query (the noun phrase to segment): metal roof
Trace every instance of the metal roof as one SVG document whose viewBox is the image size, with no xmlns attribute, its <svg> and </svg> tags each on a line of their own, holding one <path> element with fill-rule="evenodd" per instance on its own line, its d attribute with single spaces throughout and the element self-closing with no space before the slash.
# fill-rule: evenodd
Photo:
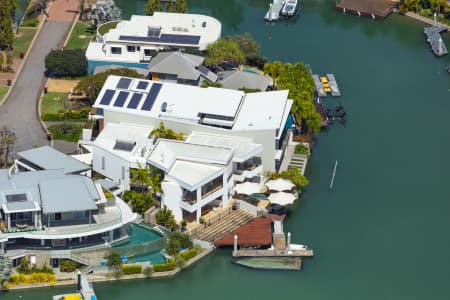
<svg viewBox="0 0 450 300">
<path fill-rule="evenodd" d="M 253 89 L 258 89 L 261 91 L 266 91 L 271 82 L 270 77 L 254 73 L 243 71 L 232 70 L 230 71 L 226 71 L 222 72 L 222 78 L 218 82 L 222 84 L 224 88 L 233 89 L 237 90 L 242 88 Z"/>
<path fill-rule="evenodd" d="M 36 148 L 24 151 L 18 153 L 18 156 L 39 167 L 44 170 L 63 169 L 66 174 L 77 173 L 91 169 L 90 167 L 77 160 L 72 157 L 61 152 L 49 146 L 44 146 L 42 147 Z"/>
<path fill-rule="evenodd" d="M 65 177 L 46 180 L 41 181 L 39 185 L 42 199 L 43 214 L 54 213 L 68 212 L 92 210 L 98 209 L 97 208 L 96 200 L 100 198 L 94 184 L 90 178 L 82 176 L 72 175 L 66 175 Z"/>
</svg>

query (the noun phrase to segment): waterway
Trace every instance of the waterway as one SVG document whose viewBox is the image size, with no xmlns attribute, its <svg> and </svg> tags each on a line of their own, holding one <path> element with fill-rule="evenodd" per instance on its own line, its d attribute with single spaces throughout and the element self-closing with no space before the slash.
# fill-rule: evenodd
<svg viewBox="0 0 450 300">
<path fill-rule="evenodd" d="M 423 33 L 424 24 L 394 14 L 382 22 L 343 14 L 334 10 L 334 0 L 304 0 L 298 21 L 268 25 L 262 21 L 269 2 L 258 0 L 189 0 L 190 10 L 210 14 L 222 21 L 224 34 L 249 32 L 262 44 L 262 54 L 271 59 L 306 62 L 318 73 L 335 73 L 343 97 L 324 100 L 329 107 L 343 103 L 349 117 L 345 127 L 337 125 L 318 136 L 306 175 L 311 183 L 285 224 L 285 228 L 292 232 L 294 242 L 307 244 L 315 250 L 315 258 L 306 261 L 302 272 L 254 271 L 230 263 L 230 250 L 218 251 L 172 279 L 95 284 L 98 299 L 116 300 L 121 299 L 277 299 L 289 297 L 308 300 L 450 299 L 450 257 L 447 252 L 450 247 L 450 199 L 449 195 L 450 137 L 448 128 L 450 111 L 450 77 L 444 72 L 450 58 L 438 59 L 432 55 Z M 21 299 L 45 300 L 64 291 L 70 291 L 73 287 L 14 292 L 0 295 L 0 300 Z M 141 10 L 145 1 L 115 0 L 124 10 L 124 15 Z M 333 189 L 328 189 L 335 160 L 339 162 Z M 443 39 L 450 46 L 449 33 Z"/>
</svg>

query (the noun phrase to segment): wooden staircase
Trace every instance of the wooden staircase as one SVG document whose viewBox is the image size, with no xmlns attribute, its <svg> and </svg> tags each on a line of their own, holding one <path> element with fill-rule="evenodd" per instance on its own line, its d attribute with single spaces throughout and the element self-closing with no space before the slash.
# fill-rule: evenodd
<svg viewBox="0 0 450 300">
<path fill-rule="evenodd" d="M 246 224 L 255 218 L 254 216 L 247 212 L 241 209 L 233 210 L 228 216 L 222 218 L 217 222 L 207 227 L 200 231 L 197 231 L 194 238 L 212 243 L 222 238 L 230 233 L 234 231 L 243 225 Z"/>
</svg>

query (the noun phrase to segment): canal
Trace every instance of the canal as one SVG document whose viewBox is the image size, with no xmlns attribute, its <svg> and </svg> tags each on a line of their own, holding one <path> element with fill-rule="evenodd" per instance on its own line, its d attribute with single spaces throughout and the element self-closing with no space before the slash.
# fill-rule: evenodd
<svg viewBox="0 0 450 300">
<path fill-rule="evenodd" d="M 230 250 L 219 250 L 173 279 L 163 280 L 146 280 L 95 285 L 98 298 L 102 300 L 135 299 L 275 299 L 290 297 L 313 300 L 450 299 L 450 257 L 447 252 L 450 247 L 450 199 L 449 195 L 450 137 L 448 121 L 450 113 L 450 79 L 444 68 L 450 63 L 448 57 L 438 59 L 432 55 L 423 33 L 423 24 L 394 14 L 382 22 L 343 14 L 334 10 L 334 0 L 304 0 L 298 21 L 267 25 L 262 21 L 269 1 L 253 0 L 189 0 L 190 11 L 209 14 L 222 21 L 224 34 L 249 32 L 262 44 L 262 54 L 273 60 L 306 62 L 318 73 L 335 73 L 343 97 L 324 99 L 325 104 L 332 107 L 342 103 L 348 113 L 348 121 L 345 126 L 337 125 L 317 136 L 313 154 L 306 174 L 311 183 L 284 226 L 293 233 L 293 242 L 307 244 L 315 250 L 316 257 L 306 261 L 302 272 L 254 271 L 230 264 Z M 44 300 L 55 294 L 75 289 L 71 287 L 14 292 L 0 295 L 0 300 L 23 299 Z M 141 11 L 145 1 L 115 0 L 124 10 L 124 16 Z M 339 162 L 333 189 L 328 189 L 335 160 Z M 449 33 L 443 40 L 450 47 Z"/>
</svg>

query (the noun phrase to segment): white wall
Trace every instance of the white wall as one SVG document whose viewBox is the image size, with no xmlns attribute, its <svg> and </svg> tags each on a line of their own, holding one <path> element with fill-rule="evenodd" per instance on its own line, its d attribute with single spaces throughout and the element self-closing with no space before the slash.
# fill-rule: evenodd
<svg viewBox="0 0 450 300">
<path fill-rule="evenodd" d="M 99 147 L 94 145 L 93 148 L 93 159 L 92 166 L 93 170 L 113 180 L 122 184 L 125 189 L 129 189 L 129 178 L 130 174 L 128 161 L 125 160 Z M 122 167 L 126 168 L 125 169 L 125 179 L 122 179 Z M 102 157 L 104 157 L 105 167 L 106 168 L 102 169 Z"/>
<path fill-rule="evenodd" d="M 173 121 L 164 120 L 165 127 L 179 132 L 183 132 L 189 134 L 193 131 L 199 131 L 219 134 L 233 136 L 247 137 L 252 138 L 253 142 L 258 144 L 262 144 L 263 148 L 263 152 L 257 156 L 261 157 L 264 168 L 264 171 L 275 171 L 275 130 L 242 131 L 232 131 L 219 128 L 197 125 L 199 124 L 193 124 L 181 123 Z M 104 114 L 105 125 L 110 122 L 115 123 L 124 122 L 148 125 L 158 127 L 161 121 L 161 120 L 148 117 L 133 115 L 128 113 L 107 111 L 105 109 Z"/>
<path fill-rule="evenodd" d="M 161 203 L 162 207 L 165 205 L 171 210 L 174 216 L 176 221 L 181 221 L 183 216 L 182 211 L 180 204 L 182 200 L 182 188 L 176 183 L 169 181 L 163 181 L 161 185 L 163 192 Z"/>
</svg>

